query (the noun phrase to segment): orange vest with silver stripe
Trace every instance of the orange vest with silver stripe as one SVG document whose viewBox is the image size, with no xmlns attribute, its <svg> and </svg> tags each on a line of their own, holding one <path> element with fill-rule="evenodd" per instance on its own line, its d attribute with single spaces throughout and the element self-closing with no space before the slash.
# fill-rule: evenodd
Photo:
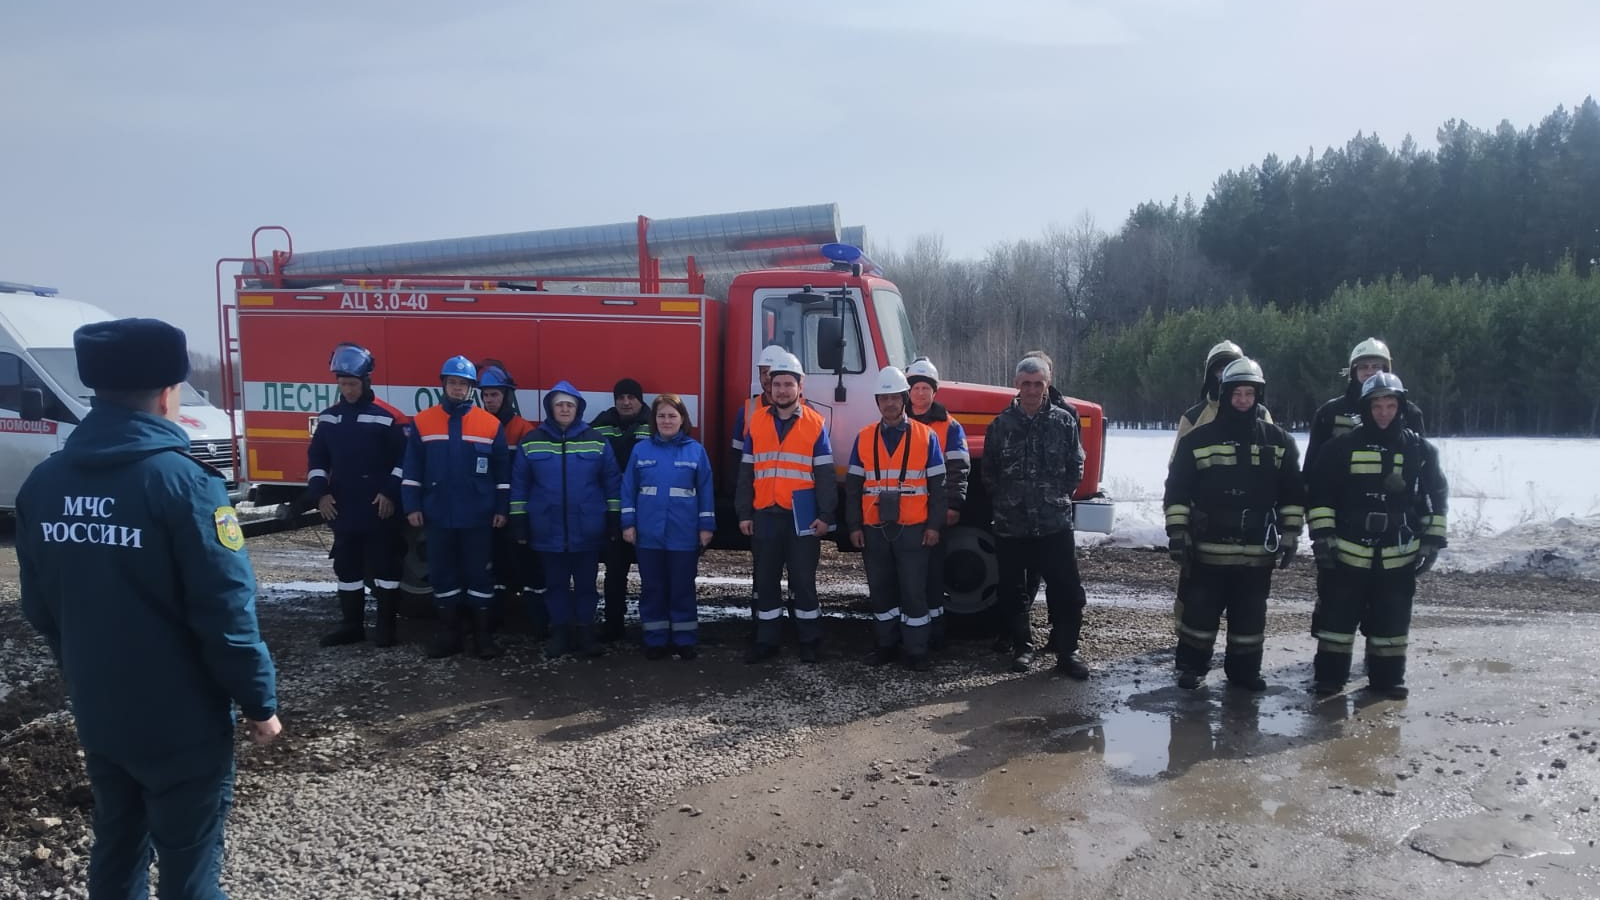
<svg viewBox="0 0 1600 900">
<path fill-rule="evenodd" d="M 468 443 L 492 445 L 503 427 L 498 418 L 475 406 L 466 411 L 461 418 L 461 439 Z M 450 415 L 441 404 L 419 412 L 413 419 L 414 427 L 421 441 L 425 443 L 449 440 Z"/>
<path fill-rule="evenodd" d="M 909 428 L 894 453 L 890 452 L 881 436 L 880 426 L 876 423 L 863 428 L 858 436 L 857 445 L 864 473 L 863 496 L 863 522 L 869 526 L 882 524 L 875 499 L 879 493 L 900 493 L 898 517 L 899 523 L 908 525 L 925 523 L 928 518 L 928 477 L 927 473 L 930 426 L 909 418 Z M 904 480 L 899 476 L 903 464 L 906 470 Z M 874 467 L 882 465 L 881 472 Z"/>
<path fill-rule="evenodd" d="M 780 442 L 775 417 L 763 407 L 747 424 L 751 439 L 751 453 L 754 458 L 754 507 L 758 509 L 777 507 L 793 509 L 792 492 L 814 487 L 815 446 L 826 427 L 822 416 L 802 403 L 797 409 L 795 422 Z"/>
</svg>

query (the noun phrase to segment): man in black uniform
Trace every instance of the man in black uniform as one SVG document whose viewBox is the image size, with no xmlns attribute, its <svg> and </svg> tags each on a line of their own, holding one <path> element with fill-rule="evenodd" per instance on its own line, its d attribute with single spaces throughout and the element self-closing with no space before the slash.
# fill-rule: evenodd
<svg viewBox="0 0 1600 900">
<path fill-rule="evenodd" d="M 1351 350 L 1347 372 L 1348 381 L 1344 392 L 1323 404 L 1315 413 L 1309 434 L 1303 469 L 1308 473 L 1312 470 L 1317 452 L 1330 441 L 1354 429 L 1361 421 L 1360 414 L 1365 405 L 1361 392 L 1366 381 L 1379 372 L 1393 372 L 1392 355 L 1386 343 L 1372 336 L 1360 342 Z M 1414 403 L 1407 399 L 1404 425 L 1418 435 L 1426 435 L 1422 412 Z"/>
<path fill-rule="evenodd" d="M 1304 520 L 1305 496 L 1296 443 L 1285 430 L 1260 418 L 1259 407 L 1265 396 L 1265 378 L 1258 363 L 1243 357 L 1229 364 L 1219 378 L 1216 418 L 1194 428 L 1178 441 L 1169 468 L 1164 498 L 1170 553 L 1186 572 L 1175 606 L 1177 639 L 1176 660 L 1180 687 L 1192 690 L 1200 687 L 1210 666 L 1218 626 L 1224 611 L 1229 619 L 1223 669 L 1230 684 L 1258 692 L 1267 688 L 1261 670 L 1268 597 L 1274 565 L 1287 566 L 1293 559 Z"/>
<path fill-rule="evenodd" d="M 79 379 L 95 392 L 92 409 L 58 453 L 37 465 L 19 491 L 16 512 L 22 612 L 49 645 L 66 681 L 93 793 L 94 841 L 90 854 L 87 891 L 92 898 L 147 897 L 152 849 L 159 859 L 161 897 L 219 899 L 224 823 L 233 798 L 235 703 L 244 712 L 253 741 L 266 745 L 279 734 L 274 666 L 259 631 L 254 604 L 256 581 L 221 473 L 189 456 L 189 438 L 177 422 L 189 364 L 184 333 L 159 319 L 125 319 L 84 325 L 74 335 Z"/>
<path fill-rule="evenodd" d="M 370 385 L 375 360 L 366 348 L 346 342 L 334 348 L 329 369 L 336 377 L 341 401 L 321 413 L 308 450 L 308 496 L 335 534 L 332 551 L 342 624 L 320 640 L 323 647 L 362 642 L 367 579 L 371 577 L 378 606 L 374 642 L 379 647 L 394 646 L 404 548 L 401 516 L 397 515 L 400 499 L 400 475 L 406 443 L 404 414 L 375 396 Z"/>
<path fill-rule="evenodd" d="M 1309 475 L 1310 508 L 1308 518 L 1317 565 L 1323 571 L 1311 629 L 1319 644 L 1314 661 L 1314 690 L 1323 695 L 1339 692 L 1349 678 L 1357 627 L 1366 635 L 1366 672 L 1371 689 L 1399 700 L 1409 695 L 1405 683 L 1406 653 L 1416 577 L 1429 570 L 1446 542 L 1447 483 L 1432 445 L 1406 426 L 1406 392 L 1398 376 L 1380 371 L 1363 384 L 1359 426 L 1323 447 Z"/>
</svg>

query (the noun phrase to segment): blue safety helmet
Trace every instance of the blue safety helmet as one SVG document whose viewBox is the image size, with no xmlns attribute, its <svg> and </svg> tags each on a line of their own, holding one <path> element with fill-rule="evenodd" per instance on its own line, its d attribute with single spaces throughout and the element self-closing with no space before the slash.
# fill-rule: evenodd
<svg viewBox="0 0 1600 900">
<path fill-rule="evenodd" d="M 478 388 L 500 388 L 514 391 L 516 387 L 514 380 L 504 368 L 498 365 L 487 365 L 482 370 Z"/>
<path fill-rule="evenodd" d="M 330 357 L 330 371 L 338 376 L 366 379 L 370 376 L 374 368 L 374 359 L 370 351 L 356 344 L 347 342 L 338 344 Z"/>
<path fill-rule="evenodd" d="M 441 380 L 447 377 L 458 377 L 476 383 L 478 379 L 477 368 L 466 356 L 458 355 L 447 359 L 442 368 L 440 375 Z"/>
</svg>

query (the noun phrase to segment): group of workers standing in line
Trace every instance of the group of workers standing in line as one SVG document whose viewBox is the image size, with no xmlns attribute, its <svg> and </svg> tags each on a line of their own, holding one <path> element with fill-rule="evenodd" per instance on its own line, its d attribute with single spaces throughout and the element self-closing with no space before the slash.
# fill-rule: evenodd
<svg viewBox="0 0 1600 900">
<path fill-rule="evenodd" d="M 519 416 L 512 377 L 500 361 L 452 357 L 441 367 L 441 401 L 410 420 L 372 393 L 373 354 L 356 344 L 340 344 L 330 358 L 341 401 L 319 415 L 308 453 L 308 498 L 332 527 L 341 623 L 322 640 L 327 647 L 365 639 L 365 583 L 370 579 L 377 601 L 376 644 L 395 644 L 404 522 L 423 531 L 438 626 L 426 653 L 437 659 L 471 649 L 482 658 L 495 658 L 496 597 L 521 596 L 548 656 L 601 654 L 600 640 L 622 636 L 629 566 L 639 563 L 641 636 L 648 656 L 695 658 L 698 631 L 694 589 L 699 553 L 713 537 L 715 518 L 709 455 L 687 432 L 692 424 L 681 397 L 661 393 L 645 414 L 643 386 L 627 377 L 613 387 L 614 406 L 587 423 L 582 392 L 564 380 L 543 393 L 544 418 L 536 425 Z M 880 419 L 854 436 L 845 483 L 842 523 L 852 544 L 863 551 L 874 620 L 874 665 L 895 661 L 922 672 L 941 639 L 944 599 L 942 537 L 965 503 L 970 460 L 962 427 L 937 400 L 939 372 L 921 357 L 905 369 L 884 367 L 874 389 Z M 800 660 L 817 661 L 821 636 L 816 581 L 821 539 L 841 526 L 833 450 L 823 417 L 802 399 L 804 372 L 795 355 L 776 345 L 764 348 L 756 366 L 761 391 L 735 411 L 736 515 L 753 548 L 754 641 L 745 661 L 756 664 L 779 655 L 785 610 L 793 618 Z M 1050 357 L 1035 351 L 1016 365 L 1017 398 L 988 425 L 989 464 L 983 475 L 994 511 L 1007 651 L 1017 671 L 1030 668 L 1035 650 L 1028 622 L 1029 600 L 1043 578 L 1055 628 L 1050 641 L 1066 674 L 1089 677 L 1076 649 L 1084 599 L 1075 561 L 1071 497 L 1082 478 L 1084 457 L 1076 414 L 1052 386 Z M 604 625 L 597 639 L 598 569 L 606 563 Z"/>
<path fill-rule="evenodd" d="M 1266 378 L 1261 366 L 1230 341 L 1219 342 L 1207 356 L 1201 402 L 1184 414 L 1170 463 L 1163 499 L 1170 554 L 1181 567 L 1175 606 L 1177 639 L 1175 658 L 1179 687 L 1197 690 L 1206 678 L 1222 616 L 1228 617 L 1223 671 L 1229 684 L 1258 692 L 1267 686 L 1260 673 L 1272 569 L 1290 566 L 1307 527 L 1317 568 L 1317 596 L 1311 628 L 1317 643 L 1313 664 L 1313 690 L 1322 696 L 1339 692 L 1350 678 L 1357 631 L 1365 635 L 1365 672 L 1370 689 L 1393 698 L 1406 698 L 1406 652 L 1417 576 L 1428 571 L 1445 545 L 1448 486 L 1435 448 L 1422 437 L 1423 417 L 1392 368 L 1392 357 L 1386 343 L 1371 337 L 1351 349 L 1346 390 L 1316 411 L 1302 467 L 1295 439 L 1273 422 L 1266 408 Z"/>
</svg>

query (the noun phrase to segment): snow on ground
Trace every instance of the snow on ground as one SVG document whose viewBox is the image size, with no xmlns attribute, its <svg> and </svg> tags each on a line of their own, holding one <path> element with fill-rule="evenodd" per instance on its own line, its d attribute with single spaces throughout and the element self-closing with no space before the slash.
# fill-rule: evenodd
<svg viewBox="0 0 1600 900">
<path fill-rule="evenodd" d="M 1600 440 L 1552 438 L 1434 438 L 1450 485 L 1449 548 L 1440 555 L 1439 570 L 1511 572 L 1536 571 L 1562 576 L 1600 578 Z M 1110 536 L 1080 535 L 1083 545 L 1165 546 L 1166 540 L 1161 500 L 1167 465 L 1175 438 L 1174 430 L 1111 430 L 1103 488 L 1116 503 L 1116 522 Z M 1303 454 L 1307 435 L 1295 434 Z"/>
</svg>

